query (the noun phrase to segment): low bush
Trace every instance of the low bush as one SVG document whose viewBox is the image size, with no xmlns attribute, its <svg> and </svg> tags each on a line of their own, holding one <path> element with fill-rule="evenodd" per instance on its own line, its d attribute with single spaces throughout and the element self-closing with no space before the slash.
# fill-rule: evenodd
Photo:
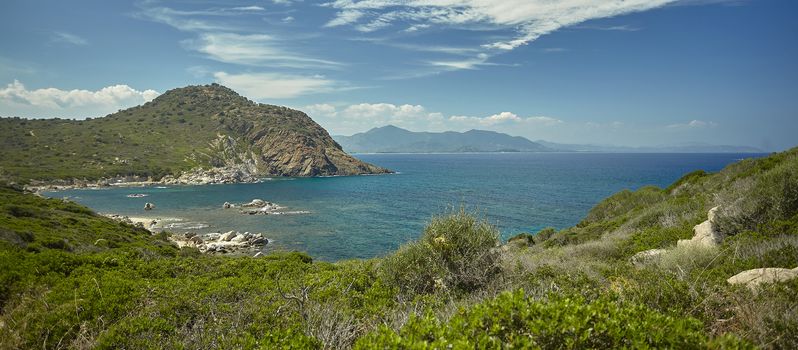
<svg viewBox="0 0 798 350">
<path fill-rule="evenodd" d="M 716 200 L 720 206 L 715 222 L 719 231 L 727 235 L 733 235 L 748 230 L 757 230 L 764 224 L 780 220 L 789 220 L 798 214 L 798 172 L 794 169 L 798 168 L 798 158 L 793 158 L 791 162 L 786 162 L 768 169 L 767 173 L 754 178 L 745 178 L 739 179 L 718 194 Z"/>
<path fill-rule="evenodd" d="M 484 285 L 499 273 L 498 261 L 499 253 L 496 248 L 499 243 L 499 233 L 495 227 L 461 208 L 460 210 L 445 216 L 435 217 L 425 229 L 419 241 L 410 243 L 402 247 L 394 254 L 385 258 L 381 265 L 383 279 L 389 284 L 406 293 L 428 293 L 438 290 L 462 292 L 472 291 Z"/>
<path fill-rule="evenodd" d="M 425 348 L 470 348 L 489 349 L 512 348 L 560 348 L 564 349 L 587 348 L 605 349 L 614 348 L 697 348 L 711 347 L 715 344 L 703 330 L 702 323 L 695 319 L 666 316 L 638 304 L 623 303 L 604 298 L 589 302 L 580 297 L 551 296 L 549 300 L 542 301 L 527 298 L 521 290 L 513 293 L 506 292 L 494 299 L 467 309 L 462 309 L 447 322 L 441 322 L 430 314 L 414 317 L 397 332 L 384 326 L 364 337 L 356 343 L 356 349 L 391 348 L 420 349 Z M 726 347 L 748 347 L 745 343 L 732 337 L 725 337 L 718 340 Z"/>
<path fill-rule="evenodd" d="M 536 244 L 540 244 L 547 240 L 557 233 L 556 229 L 552 227 L 547 227 L 542 229 L 533 237 L 534 241 Z"/>
</svg>

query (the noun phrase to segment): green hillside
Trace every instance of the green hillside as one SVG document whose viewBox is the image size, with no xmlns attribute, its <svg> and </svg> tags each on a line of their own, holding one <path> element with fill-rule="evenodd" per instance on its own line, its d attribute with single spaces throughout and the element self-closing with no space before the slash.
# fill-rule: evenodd
<svg viewBox="0 0 798 350">
<path fill-rule="evenodd" d="M 690 173 L 666 189 L 650 187 L 620 192 L 597 204 L 579 225 L 559 231 L 549 229 L 516 239 L 498 248 L 498 230 L 477 216 L 460 210 L 432 219 L 419 239 L 382 258 L 331 263 L 317 262 L 303 253 L 276 253 L 260 258 L 201 255 L 195 250 L 173 248 L 161 237 L 94 215 L 86 208 L 56 199 L 46 199 L 5 186 L 0 192 L 0 349 L 47 348 L 200 348 L 204 349 L 341 348 L 455 348 L 767 348 L 798 348 L 798 279 L 761 285 L 757 288 L 728 284 L 726 279 L 744 270 L 766 267 L 795 268 L 798 263 L 798 148 L 765 158 L 738 162 L 715 174 Z M 709 209 L 719 205 L 715 223 L 726 238 L 715 248 L 677 246 L 677 240 L 693 237 L 693 226 L 706 220 Z M 668 250 L 656 258 L 633 260 L 636 253 L 657 247 Z"/>
<path fill-rule="evenodd" d="M 0 176 L 18 181 L 64 179 L 90 179 L 133 175 L 158 178 L 198 167 L 205 168 L 247 164 L 256 175 L 271 176 L 289 175 L 293 176 L 340 175 L 382 172 L 387 171 L 359 161 L 344 153 L 327 132 L 302 112 L 283 107 L 255 103 L 220 85 L 192 86 L 168 91 L 151 102 L 100 118 L 83 120 L 0 118 Z"/>
</svg>

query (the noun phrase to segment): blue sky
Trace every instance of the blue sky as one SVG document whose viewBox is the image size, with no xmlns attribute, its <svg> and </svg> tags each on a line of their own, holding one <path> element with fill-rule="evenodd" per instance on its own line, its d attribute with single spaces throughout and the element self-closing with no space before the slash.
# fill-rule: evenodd
<svg viewBox="0 0 798 350">
<path fill-rule="evenodd" d="M 667 145 L 694 142 L 756 146 L 771 151 L 798 145 L 798 20 L 798 2 L 779 0 L 576 0 L 560 1 L 526 0 L 486 1 L 482 0 L 250 1 L 8 1 L 0 4 L 0 116 L 81 118 L 106 114 L 147 101 L 174 87 L 219 82 L 258 102 L 285 105 L 304 110 L 333 134 L 351 134 L 389 123 L 417 131 L 485 129 L 558 142 L 630 145 Z"/>
</svg>

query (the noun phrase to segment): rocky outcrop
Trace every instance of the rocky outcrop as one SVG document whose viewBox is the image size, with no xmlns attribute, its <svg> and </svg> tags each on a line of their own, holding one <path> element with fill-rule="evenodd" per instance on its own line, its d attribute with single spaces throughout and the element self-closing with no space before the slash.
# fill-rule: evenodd
<svg viewBox="0 0 798 350">
<path fill-rule="evenodd" d="M 658 258 L 668 251 L 665 249 L 652 249 L 643 251 L 637 253 L 630 258 L 630 260 L 633 264 L 638 265 L 657 258 Z"/>
<path fill-rule="evenodd" d="M 255 183 L 260 181 L 260 178 L 254 174 L 255 171 L 245 164 L 238 164 L 223 167 L 209 168 L 210 169 L 197 168 L 187 171 L 182 172 L 176 177 L 172 175 L 164 176 L 159 183 L 169 185 L 194 185 L 217 184 L 244 183 Z"/>
<path fill-rule="evenodd" d="M 254 199 L 249 202 L 240 204 L 233 204 L 229 202 L 226 202 L 222 205 L 223 209 L 239 208 L 239 213 L 251 215 L 285 215 L 306 214 L 310 212 L 306 211 L 284 211 L 285 208 L 275 203 L 274 203 L 260 199 Z"/>
<path fill-rule="evenodd" d="M 147 202 L 145 204 L 143 209 L 146 210 L 150 210 L 155 209 L 155 205 L 153 203 Z"/>
<path fill-rule="evenodd" d="M 363 162 L 345 153 L 323 128 L 303 112 L 285 107 L 255 103 L 222 85 L 191 86 L 170 90 L 147 103 L 99 118 L 81 121 L 59 120 L 58 124 L 45 120 L 0 119 L 4 136 L 15 139 L 0 150 L 3 155 L 33 154 L 25 163 L 12 156 L 0 157 L 0 168 L 20 168 L 20 180 L 51 179 L 54 173 L 64 178 L 99 177 L 111 178 L 133 173 L 145 178 L 131 181 L 158 180 L 167 184 L 193 184 L 255 182 L 264 177 L 283 176 L 333 176 L 389 173 L 389 170 Z M 50 155 L 56 150 L 61 154 L 70 155 L 53 164 Z M 38 137 L 23 137 L 19 130 L 35 130 Z M 95 139 L 91 152 L 87 152 L 83 140 Z M 65 180 L 67 186 L 77 186 L 78 180 Z M 44 181 L 46 186 L 56 181 Z"/>
<path fill-rule="evenodd" d="M 715 247 L 721 243 L 723 239 L 723 235 L 719 232 L 717 230 L 714 222 L 716 213 L 719 207 L 715 207 L 709 210 L 707 220 L 693 227 L 694 235 L 690 240 L 679 240 L 676 246 Z"/>
<path fill-rule="evenodd" d="M 269 207 L 273 206 L 277 206 L 273 203 L 264 201 L 265 200 L 259 199 L 253 199 L 253 200 L 248 203 L 247 203 L 240 205 L 241 207 L 250 208 L 261 208 L 269 206 Z"/>
<path fill-rule="evenodd" d="M 713 248 L 717 246 L 723 241 L 723 235 L 716 230 L 714 222 L 716 213 L 719 207 L 714 207 L 708 211 L 707 215 L 708 219 L 693 228 L 694 235 L 691 239 L 681 240 L 677 240 L 677 248 L 684 248 L 694 250 L 690 248 Z M 640 265 L 669 253 L 671 249 L 651 249 L 636 253 L 628 260 L 635 265 Z M 702 251 L 700 249 L 695 251 Z"/>
<path fill-rule="evenodd" d="M 730 284 L 740 284 L 744 285 L 750 289 L 755 291 L 763 284 L 787 281 L 798 277 L 798 267 L 794 269 L 778 268 L 762 268 L 747 270 L 739 273 L 726 280 Z"/>
<path fill-rule="evenodd" d="M 189 247 L 196 248 L 203 253 L 221 254 L 238 253 L 251 253 L 257 250 L 268 244 L 268 239 L 264 238 L 261 233 L 254 233 L 245 232 L 243 233 L 232 231 L 224 233 L 210 233 L 203 235 L 199 235 L 194 233 L 174 234 L 169 239 L 179 247 Z"/>
</svg>

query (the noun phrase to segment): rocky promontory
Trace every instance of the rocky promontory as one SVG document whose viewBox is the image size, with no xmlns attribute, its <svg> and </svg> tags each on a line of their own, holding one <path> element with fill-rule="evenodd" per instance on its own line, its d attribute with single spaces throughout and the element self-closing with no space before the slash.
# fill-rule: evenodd
<svg viewBox="0 0 798 350">
<path fill-rule="evenodd" d="M 34 186 L 54 185 L 71 187 L 112 185 L 116 179 L 130 178 L 128 182 L 142 182 L 172 184 L 198 184 L 255 182 L 264 177 L 287 176 L 332 176 L 391 173 L 386 169 L 363 162 L 347 154 L 330 136 L 328 132 L 303 112 L 285 107 L 256 103 L 221 85 L 191 86 L 170 90 L 151 101 L 104 117 L 84 120 L 0 118 L 0 138 L 7 141 L 0 150 L 0 173 L 10 182 L 24 183 Z"/>
</svg>

